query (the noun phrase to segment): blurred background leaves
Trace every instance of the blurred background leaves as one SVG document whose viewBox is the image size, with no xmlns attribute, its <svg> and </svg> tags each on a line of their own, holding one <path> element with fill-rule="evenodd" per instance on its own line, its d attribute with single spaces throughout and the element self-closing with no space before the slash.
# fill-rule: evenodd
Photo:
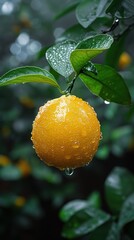
<svg viewBox="0 0 134 240">
<path fill-rule="evenodd" d="M 111 33 L 115 40 L 111 48 L 105 53 L 95 58 L 95 62 L 103 64 L 104 63 L 115 68 L 125 80 L 130 92 L 132 99 L 132 103 L 129 107 L 107 102 L 93 95 L 87 90 L 82 82 L 78 80 L 75 85 L 72 93 L 82 98 L 90 103 L 95 109 L 100 120 L 103 137 L 102 141 L 95 158 L 89 167 L 79 169 L 70 177 L 59 171 L 44 165 L 38 158 L 35 153 L 30 139 L 31 133 L 32 123 L 37 113 L 39 107 L 44 104 L 47 100 L 60 96 L 58 90 L 50 86 L 34 83 L 30 83 L 26 85 L 16 85 L 0 88 L 0 239 L 6 239 L 19 240 L 26 239 L 40 239 L 42 235 L 46 239 L 62 239 L 61 233 L 63 225 L 62 220 L 58 217 L 58 213 L 65 203 L 75 200 L 77 212 L 72 212 L 77 215 L 73 217 L 72 222 L 76 224 L 75 217 L 77 218 L 80 228 L 82 223 L 90 222 L 89 226 L 93 220 L 91 213 L 99 214 L 101 210 L 108 219 L 100 226 L 97 225 L 96 230 L 92 232 L 90 238 L 95 240 L 99 239 L 101 233 L 105 240 L 113 239 L 115 240 L 119 239 L 121 234 L 122 239 L 133 239 L 133 215 L 133 175 L 134 169 L 133 165 L 134 149 L 134 82 L 133 78 L 134 74 L 134 49 L 133 42 L 134 32 L 133 25 L 134 21 L 133 12 L 133 1 L 123 0 L 123 9 L 125 17 L 120 16 L 117 6 L 118 0 L 109 1 L 109 7 L 107 11 L 112 14 L 105 14 L 106 7 L 104 3 L 108 1 L 98 1 L 99 5 L 102 9 L 101 14 L 95 8 L 96 1 L 77 1 L 32 0 L 14 0 L 10 1 L 0 0 L 0 18 L 1 22 L 0 33 L 0 73 L 1 75 L 15 67 L 26 65 L 33 65 L 45 68 L 50 71 L 64 88 L 65 84 L 57 73 L 48 66 L 45 57 L 45 53 L 48 47 L 63 40 L 73 40 L 78 42 L 89 36 L 101 33 L 110 29 L 117 16 L 120 19 L 119 24 Z M 84 15 L 88 10 L 84 6 L 90 6 L 90 2 L 94 10 L 93 21 L 89 22 L 91 11 L 86 22 L 83 28 L 81 10 Z M 85 212 L 79 212 L 80 205 L 77 199 L 81 199 L 85 204 L 91 206 L 88 210 L 85 206 Z M 81 231 L 80 239 L 90 239 L 83 235 Z M 64 236 L 69 229 L 65 228 Z M 119 229 L 122 229 L 119 235 Z"/>
</svg>

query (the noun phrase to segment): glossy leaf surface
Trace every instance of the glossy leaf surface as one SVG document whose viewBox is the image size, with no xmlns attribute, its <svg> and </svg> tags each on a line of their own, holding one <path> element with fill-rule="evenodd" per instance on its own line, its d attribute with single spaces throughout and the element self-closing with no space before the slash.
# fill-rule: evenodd
<svg viewBox="0 0 134 240">
<path fill-rule="evenodd" d="M 132 194 L 127 198 L 122 207 L 122 208 L 119 219 L 119 228 L 121 228 L 128 223 L 132 221 L 134 221 L 134 193 Z"/>
<path fill-rule="evenodd" d="M 109 221 L 110 217 L 111 216 L 98 209 L 92 208 L 94 207 L 89 206 L 79 211 L 70 218 L 68 222 L 66 222 L 64 226 L 62 235 L 67 238 L 70 238 L 79 237 L 83 235 L 87 234 L 93 231 L 103 224 Z"/>
<path fill-rule="evenodd" d="M 88 205 L 86 201 L 82 200 L 74 200 L 76 201 L 72 201 L 68 203 L 61 209 L 60 214 L 60 219 L 61 217 L 62 221 L 66 221 L 65 222 L 69 220 L 76 212 L 86 207 L 88 206 L 86 205 Z"/>
<path fill-rule="evenodd" d="M 113 170 L 106 180 L 105 183 L 105 190 L 106 200 L 109 207 L 114 213 L 119 213 L 125 200 L 130 194 L 134 192 L 134 177 L 127 169 L 119 167 L 117 167 L 113 169 Z"/>
<path fill-rule="evenodd" d="M 127 87 L 123 79 L 114 69 L 110 67 L 105 65 L 95 64 L 98 74 L 96 75 L 90 72 L 88 73 L 87 71 L 80 74 L 79 76 L 80 78 L 92 93 L 102 98 L 107 101 L 111 102 L 115 102 L 121 104 L 127 105 L 131 103 L 131 98 Z"/>
<path fill-rule="evenodd" d="M 73 41 L 68 40 L 59 43 L 49 48 L 46 53 L 46 58 L 49 63 L 54 70 L 66 78 L 70 76 L 73 71 L 72 64 L 71 66 L 70 60 L 70 56 L 71 52 L 75 49 L 76 45 L 77 44 Z"/>
<path fill-rule="evenodd" d="M 119 226 L 115 223 L 111 221 L 109 221 L 107 222 L 98 228 L 93 231 L 90 235 L 90 238 L 93 240 L 100 240 L 100 235 L 102 239 L 107 240 L 120 240 L 120 233 L 118 227 Z"/>
<path fill-rule="evenodd" d="M 107 4 L 110 4 L 111 2 L 111 0 L 107 1 L 108 0 L 93 0 L 95 1 L 89 0 L 84 0 L 77 6 L 76 11 L 76 15 L 77 19 L 81 25 L 85 28 L 87 28 L 90 24 L 96 20 L 96 18 L 103 16 L 105 16 L 105 11 Z"/>
<path fill-rule="evenodd" d="M 76 73 L 78 74 L 85 65 L 86 64 L 94 57 L 98 55 L 104 51 L 105 50 L 109 48 L 113 42 L 113 38 L 109 35 L 101 34 L 86 39 L 80 42 L 77 46 L 75 50 L 71 53 L 70 58 L 72 65 Z"/>
<path fill-rule="evenodd" d="M 113 0 L 109 7 L 107 8 L 106 12 L 116 16 L 119 18 L 130 18 L 134 16 L 134 1 L 132 0 L 122 0 L 122 1 L 120 0 L 116 1 L 118 0 Z"/>
<path fill-rule="evenodd" d="M 24 66 L 26 67 L 21 67 L 11 70 L 5 74 L 0 78 L 0 86 L 10 85 L 11 84 L 26 83 L 30 82 L 45 83 L 52 85 L 52 86 L 60 88 L 54 77 L 54 76 L 44 69 L 38 68 L 40 67 L 36 67 Z"/>
</svg>

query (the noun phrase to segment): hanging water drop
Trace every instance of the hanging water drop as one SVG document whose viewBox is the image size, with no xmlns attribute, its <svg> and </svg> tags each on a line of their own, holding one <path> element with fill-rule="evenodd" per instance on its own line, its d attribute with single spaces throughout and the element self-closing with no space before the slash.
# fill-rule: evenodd
<svg viewBox="0 0 134 240">
<path fill-rule="evenodd" d="M 72 168 L 66 168 L 65 170 L 65 174 L 69 176 L 73 175 L 74 171 L 74 169 Z"/>
<path fill-rule="evenodd" d="M 104 103 L 106 104 L 110 104 L 110 102 L 105 100 Z"/>
</svg>

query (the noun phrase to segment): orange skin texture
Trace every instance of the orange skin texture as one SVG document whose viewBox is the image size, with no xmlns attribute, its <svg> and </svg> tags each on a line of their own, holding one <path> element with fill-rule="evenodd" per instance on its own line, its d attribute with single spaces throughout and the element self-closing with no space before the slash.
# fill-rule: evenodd
<svg viewBox="0 0 134 240">
<path fill-rule="evenodd" d="M 47 165 L 56 167 L 62 170 L 69 168 L 75 168 L 83 166 L 89 163 L 92 159 L 98 148 L 99 143 L 101 135 L 100 126 L 97 116 L 94 110 L 88 103 L 77 97 L 72 95 L 67 96 L 63 95 L 61 97 L 47 102 L 44 106 L 40 107 L 39 111 L 33 123 L 32 135 L 32 139 L 35 150 L 40 159 L 44 161 Z"/>
</svg>

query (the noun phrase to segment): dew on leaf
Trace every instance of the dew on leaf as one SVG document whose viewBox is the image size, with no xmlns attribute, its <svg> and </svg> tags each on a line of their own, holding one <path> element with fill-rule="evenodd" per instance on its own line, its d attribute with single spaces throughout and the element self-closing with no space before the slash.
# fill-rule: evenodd
<svg viewBox="0 0 134 240">
<path fill-rule="evenodd" d="M 56 71 L 65 77 L 66 77 L 70 76 L 73 71 L 74 71 L 71 64 L 70 60 L 70 56 L 71 52 L 75 49 L 76 43 L 73 41 L 65 41 L 61 44 L 62 43 L 59 43 L 52 47 L 48 49 L 46 53 L 46 57 L 49 63 L 55 70 Z"/>
</svg>

